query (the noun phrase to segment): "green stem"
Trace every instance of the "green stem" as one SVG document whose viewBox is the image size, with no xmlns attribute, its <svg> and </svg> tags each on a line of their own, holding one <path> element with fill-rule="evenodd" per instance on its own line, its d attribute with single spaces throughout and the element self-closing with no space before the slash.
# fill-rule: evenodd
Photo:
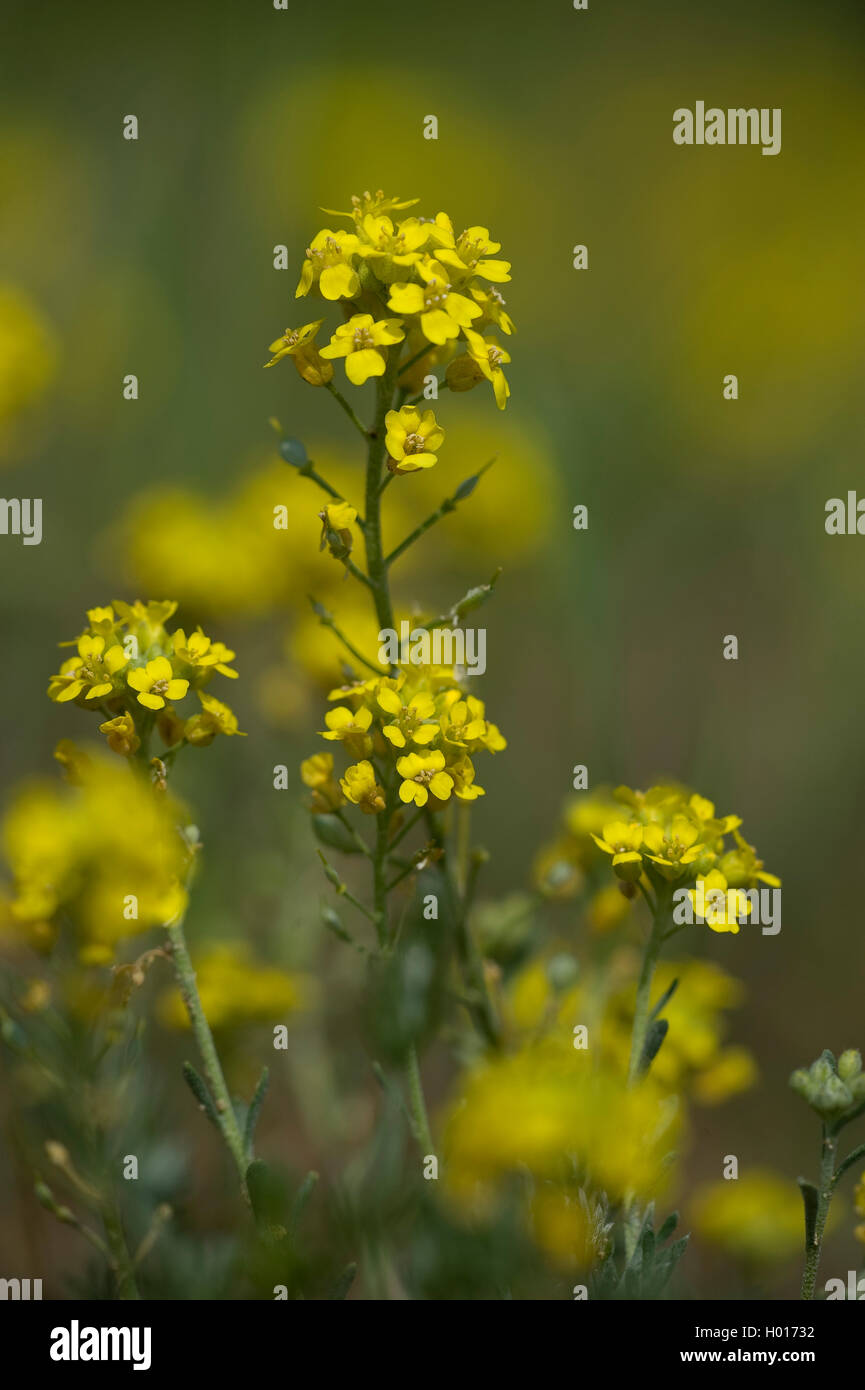
<svg viewBox="0 0 865 1390">
<path fill-rule="evenodd" d="M 416 1047 L 412 1044 L 409 1049 L 407 1060 L 407 1077 L 411 1109 L 418 1140 L 425 1155 L 434 1155 L 435 1151 L 430 1129 Z"/>
<path fill-rule="evenodd" d="M 326 384 L 328 390 L 338 402 L 358 430 L 365 438 L 369 438 L 369 433 L 361 421 L 348 401 L 336 387 L 331 382 Z"/>
<path fill-rule="evenodd" d="M 118 1206 L 115 1198 L 111 1196 L 100 1203 L 100 1211 L 110 1256 L 111 1266 L 116 1279 L 118 1299 L 124 1301 L 138 1301 L 140 1297 L 135 1277 L 133 1263 L 126 1242 Z"/>
<path fill-rule="evenodd" d="M 801 1290 L 801 1298 L 806 1301 L 814 1298 L 817 1273 L 822 1251 L 822 1243 L 835 1183 L 835 1161 L 837 1142 L 835 1134 L 827 1130 L 824 1125 L 817 1208 L 813 1237 L 806 1248 L 805 1262 Z"/>
<path fill-rule="evenodd" d="M 381 473 L 385 455 L 385 418 L 393 403 L 395 378 L 399 363 L 391 350 L 384 375 L 377 379 L 376 388 L 377 395 L 375 421 L 370 436 L 367 462 L 365 507 L 366 511 L 364 536 L 366 548 L 367 572 L 372 588 L 380 629 L 393 629 L 394 623 L 382 542 L 380 494 Z"/>
<path fill-rule="evenodd" d="M 388 814 L 383 812 L 376 817 L 376 843 L 373 859 L 374 905 L 374 919 L 380 947 L 385 946 L 387 939 L 387 903 L 386 862 L 388 850 L 387 836 L 388 826 Z"/>
<path fill-rule="evenodd" d="M 666 904 L 659 900 L 646 944 L 638 982 L 632 1034 L 632 1040 L 628 1079 L 629 1087 L 639 1080 L 649 1021 L 651 989 L 655 970 L 662 949 L 666 919 Z"/>
<path fill-rule="evenodd" d="M 246 1197 L 246 1158 L 244 1145 L 211 1030 L 205 1015 L 197 989 L 196 978 L 189 953 L 181 920 L 167 928 L 176 976 L 204 1066 L 204 1070 L 217 1113 L 219 1126 L 226 1144 L 236 1165 L 240 1179 L 242 1192 Z"/>
</svg>

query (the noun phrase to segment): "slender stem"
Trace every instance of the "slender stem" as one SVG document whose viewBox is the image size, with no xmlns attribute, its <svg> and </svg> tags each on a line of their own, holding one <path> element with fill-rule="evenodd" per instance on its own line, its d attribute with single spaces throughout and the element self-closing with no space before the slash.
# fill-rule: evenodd
<svg viewBox="0 0 865 1390">
<path fill-rule="evenodd" d="M 377 379 L 376 388 L 377 394 L 375 422 L 370 435 L 366 475 L 366 496 L 365 501 L 366 519 L 364 535 L 366 547 L 367 571 L 373 590 L 376 612 L 381 629 L 393 629 L 394 623 L 382 543 L 380 495 L 381 472 L 385 455 L 385 419 L 393 400 L 395 377 L 398 367 L 396 355 L 391 350 L 384 375 Z"/>
<path fill-rule="evenodd" d="M 416 1047 L 413 1043 L 409 1048 L 407 1060 L 407 1078 L 411 1108 L 418 1139 L 425 1156 L 434 1155 L 435 1151 L 430 1129 Z"/>
<path fill-rule="evenodd" d="M 381 669 L 363 655 L 335 623 L 331 615 L 327 614 L 319 617 L 320 623 L 331 630 L 355 659 L 376 675 L 382 675 Z"/>
<path fill-rule="evenodd" d="M 297 470 L 299 475 L 308 478 L 312 481 L 328 495 L 336 500 L 341 501 L 345 500 L 339 492 L 319 474 L 318 474 L 310 461 L 307 464 Z M 363 521 L 359 516 L 356 523 L 363 529 Z"/>
<path fill-rule="evenodd" d="M 326 384 L 329 391 L 334 397 L 359 431 L 365 438 L 369 439 L 369 433 L 361 421 L 348 401 L 336 387 L 331 382 Z"/>
<path fill-rule="evenodd" d="M 646 944 L 638 982 L 632 1034 L 632 1042 L 628 1078 L 628 1084 L 632 1086 L 639 1080 L 649 1021 L 651 988 L 655 970 L 662 949 L 666 916 L 666 905 L 659 902 Z"/>
<path fill-rule="evenodd" d="M 835 1184 L 835 1159 L 837 1142 L 834 1134 L 828 1131 L 824 1124 L 817 1208 L 813 1238 L 806 1248 L 805 1263 L 800 1296 L 804 1300 L 813 1300 L 815 1291 L 817 1273 L 821 1256 L 823 1239 L 825 1228 Z"/>
<path fill-rule="evenodd" d="M 182 920 L 168 927 L 168 935 L 172 950 L 172 957 L 179 986 L 202 1059 L 205 1075 L 213 1098 L 221 1132 L 238 1170 L 242 1191 L 246 1197 L 246 1159 L 244 1145 L 211 1030 L 205 1015 L 197 988 L 195 975 L 185 938 Z"/>
<path fill-rule="evenodd" d="M 413 544 L 447 514 L 456 509 L 456 504 L 452 498 L 447 498 L 438 509 L 412 531 L 386 558 L 385 565 L 389 567 Z"/>
<path fill-rule="evenodd" d="M 356 566 L 349 556 L 343 556 L 342 562 L 349 573 L 363 585 L 372 589 L 373 587 L 372 583 L 368 576 Z"/>
<path fill-rule="evenodd" d="M 384 946 L 387 939 L 387 889 L 385 869 L 388 847 L 387 841 L 388 819 L 387 813 L 383 812 L 376 817 L 376 843 L 373 860 L 374 906 L 374 918 L 380 946 Z"/>
<path fill-rule="evenodd" d="M 133 1261 L 127 1246 L 119 1210 L 116 1198 L 112 1195 L 104 1200 L 99 1207 L 110 1255 L 111 1266 L 117 1283 L 117 1295 L 119 1300 L 128 1301 L 138 1301 L 140 1297 L 135 1277 Z"/>
<path fill-rule="evenodd" d="M 392 854 L 394 849 L 424 816 L 423 810 L 417 810 L 414 815 L 409 818 L 399 831 L 390 841 L 388 847 L 388 853 Z"/>
</svg>

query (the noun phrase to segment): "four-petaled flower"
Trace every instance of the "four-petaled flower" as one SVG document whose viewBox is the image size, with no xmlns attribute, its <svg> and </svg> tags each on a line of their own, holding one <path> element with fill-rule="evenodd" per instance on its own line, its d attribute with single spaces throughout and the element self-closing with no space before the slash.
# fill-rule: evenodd
<svg viewBox="0 0 865 1390">
<path fill-rule="evenodd" d="M 501 410 L 505 409 L 510 390 L 502 365 L 510 362 L 510 355 L 492 339 L 487 339 L 470 329 L 465 329 L 465 335 L 468 345 L 468 354 L 482 374 L 492 383 L 497 406 Z"/>
<path fill-rule="evenodd" d="M 137 692 L 138 703 L 152 710 L 160 710 L 164 708 L 167 700 L 178 700 L 184 698 L 190 685 L 188 680 L 175 677 L 170 663 L 166 657 L 160 656 L 127 673 L 127 684 Z"/>
<path fill-rule="evenodd" d="M 455 292 L 442 266 L 433 261 L 416 267 L 425 284 L 397 283 L 392 285 L 388 306 L 401 315 L 419 315 L 421 331 L 430 342 L 440 345 L 459 336 L 460 330 L 467 330 L 472 321 L 481 316 L 482 308 L 462 294 Z"/>
<path fill-rule="evenodd" d="M 341 789 L 347 800 L 356 805 L 366 814 L 377 814 L 386 808 L 385 790 L 377 783 L 374 768 L 367 759 L 349 767 L 340 782 Z"/>
<path fill-rule="evenodd" d="M 433 410 L 427 410 L 422 413 L 413 406 L 404 406 L 398 411 L 394 410 L 388 411 L 385 418 L 386 432 L 386 446 L 389 457 L 388 467 L 393 472 L 406 473 L 430 468 L 437 462 L 437 456 L 434 451 L 440 447 L 444 439 L 444 430 L 438 425 Z"/>
<path fill-rule="evenodd" d="M 448 801 L 455 782 L 445 770 L 445 756 L 439 749 L 426 754 L 411 753 L 397 760 L 397 770 L 403 779 L 399 789 L 400 800 L 405 803 L 413 803 L 419 807 L 426 806 L 430 795 L 441 801 Z"/>
<path fill-rule="evenodd" d="M 403 340 L 404 336 L 400 319 L 392 318 L 377 321 L 369 314 L 358 314 L 336 329 L 330 343 L 321 350 L 321 356 L 327 359 L 345 358 L 345 369 L 348 379 L 355 385 L 362 385 L 372 376 L 382 376 L 386 368 L 386 351 L 389 346 Z"/>
</svg>

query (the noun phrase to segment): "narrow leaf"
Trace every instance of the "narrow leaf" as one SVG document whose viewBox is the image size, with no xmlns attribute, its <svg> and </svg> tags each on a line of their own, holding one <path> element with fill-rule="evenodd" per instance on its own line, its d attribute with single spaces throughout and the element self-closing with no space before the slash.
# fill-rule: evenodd
<svg viewBox="0 0 865 1390">
<path fill-rule="evenodd" d="M 344 1269 L 327 1296 L 328 1301 L 340 1301 L 345 1300 L 357 1273 L 357 1263 L 351 1262 Z"/>
<path fill-rule="evenodd" d="M 289 1231 L 292 1236 L 296 1235 L 299 1223 L 305 1208 L 319 1179 L 319 1174 L 311 1170 L 306 1176 L 299 1188 L 293 1201 L 289 1220 Z"/>
<path fill-rule="evenodd" d="M 650 1020 L 656 1019 L 663 1009 L 672 997 L 680 981 L 676 977 L 662 995 L 651 1012 L 650 1016 Z"/>
<path fill-rule="evenodd" d="M 269 1081 L 269 1069 L 265 1066 L 262 1071 L 246 1115 L 244 1138 L 246 1153 L 251 1156 L 254 1139 L 255 1131 L 261 1108 L 267 1092 Z"/>
<path fill-rule="evenodd" d="M 182 1068 L 183 1077 L 200 1107 L 215 1126 L 219 1127 L 219 1118 L 209 1091 L 206 1086 L 204 1081 L 190 1062 L 184 1061 Z"/>
<path fill-rule="evenodd" d="M 805 1240 L 806 1250 L 813 1246 L 816 1230 L 816 1224 L 819 1200 L 819 1195 L 817 1186 L 800 1176 L 797 1180 L 803 1197 L 805 1221 Z"/>
<path fill-rule="evenodd" d="M 865 1158 L 865 1142 L 849 1153 L 846 1157 L 839 1165 L 835 1174 L 836 1182 L 852 1165 Z"/>
<path fill-rule="evenodd" d="M 654 1019 L 648 1028 L 641 1057 L 639 1070 L 641 1075 L 648 1071 L 663 1042 L 668 1030 L 669 1025 L 667 1019 Z"/>
</svg>

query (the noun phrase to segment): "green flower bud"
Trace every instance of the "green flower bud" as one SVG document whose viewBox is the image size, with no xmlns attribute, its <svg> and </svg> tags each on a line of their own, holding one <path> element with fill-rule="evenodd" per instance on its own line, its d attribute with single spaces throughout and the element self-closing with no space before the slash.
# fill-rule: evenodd
<svg viewBox="0 0 865 1390">
<path fill-rule="evenodd" d="M 848 1082 L 859 1075 L 862 1070 L 862 1060 L 860 1052 L 855 1049 L 849 1049 L 840 1055 L 838 1062 L 838 1073 L 843 1081 Z"/>
<path fill-rule="evenodd" d="M 859 1103 L 865 1100 L 865 1073 L 860 1073 L 859 1075 L 847 1081 L 846 1083 L 852 1095 L 854 1103 Z"/>
<path fill-rule="evenodd" d="M 815 1105 L 819 1112 L 829 1114 L 842 1112 L 852 1106 L 853 1098 L 851 1092 L 838 1076 L 833 1075 L 821 1087 Z"/>
<path fill-rule="evenodd" d="M 803 1069 L 798 1069 L 790 1075 L 789 1083 L 794 1092 L 810 1104 L 812 1099 L 813 1086 L 809 1072 Z"/>
<path fill-rule="evenodd" d="M 826 1085 L 835 1075 L 834 1071 L 831 1065 L 823 1055 L 811 1065 L 810 1074 L 813 1082 L 822 1087 Z"/>
</svg>

